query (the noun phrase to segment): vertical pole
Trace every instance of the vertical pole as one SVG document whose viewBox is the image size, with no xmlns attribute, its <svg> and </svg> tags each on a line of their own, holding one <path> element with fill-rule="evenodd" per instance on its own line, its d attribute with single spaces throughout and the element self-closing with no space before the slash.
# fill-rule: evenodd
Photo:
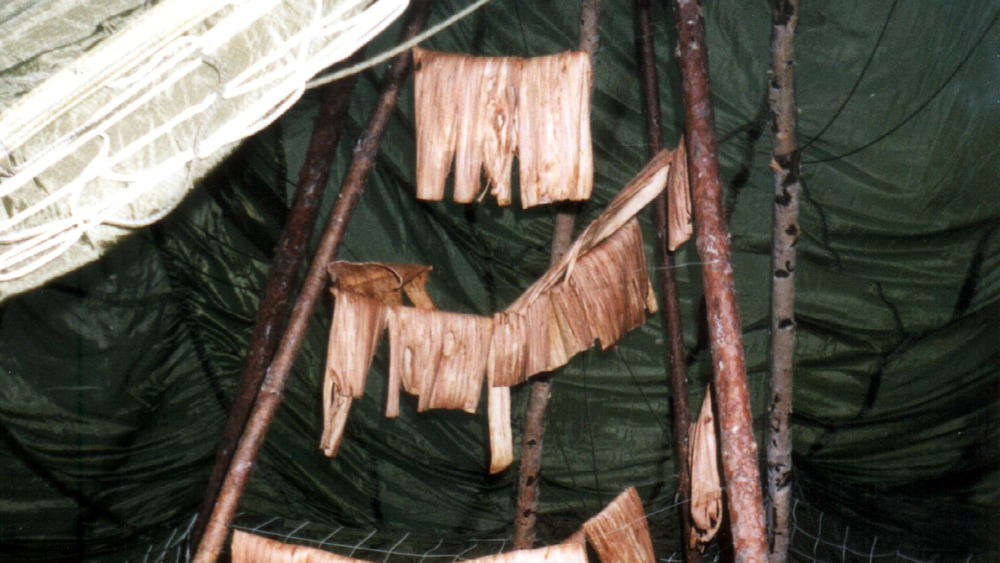
<svg viewBox="0 0 1000 563">
<path fill-rule="evenodd" d="M 703 264 L 703 277 L 715 377 L 715 388 L 729 516 L 737 563 L 767 561 L 767 547 L 760 480 L 757 464 L 757 445 L 753 432 L 739 314 L 735 296 L 729 234 L 722 205 L 722 188 L 719 176 L 713 107 L 711 102 L 707 46 L 702 10 L 698 0 L 673 0 L 678 31 L 679 61 L 682 79 L 686 131 L 699 256 Z"/>
<path fill-rule="evenodd" d="M 539 483 L 542 455 L 542 445 L 545 429 L 545 412 L 551 396 L 551 378 L 547 375 L 541 375 L 532 380 L 529 401 L 523 430 L 521 462 L 519 467 L 518 488 L 518 498 L 514 522 L 515 526 L 513 542 L 516 549 L 527 549 L 533 547 L 539 496 Z M 599 41 L 599 22 L 600 0 L 582 0 L 579 33 L 579 49 L 588 53 L 592 70 Z M 577 205 L 570 203 L 558 205 L 550 254 L 550 265 L 557 263 L 570 245 L 577 213 Z"/>
<path fill-rule="evenodd" d="M 793 367 L 795 335 L 795 319 L 794 315 L 796 244 L 799 232 L 798 217 L 801 176 L 800 153 L 796 143 L 796 109 L 794 91 L 794 37 L 798 19 L 799 0 L 774 0 L 771 46 L 772 64 L 768 93 L 772 119 L 774 184 L 775 193 L 773 223 L 772 258 L 771 347 L 771 398 L 768 429 L 767 453 L 768 515 L 770 526 L 770 562 L 783 563 L 787 560 L 790 534 L 792 479 L 792 435 L 789 419 L 792 409 Z"/>
<path fill-rule="evenodd" d="M 355 76 L 350 76 L 325 87 L 322 103 L 314 122 L 314 127 L 289 214 L 266 280 L 264 292 L 260 302 L 248 352 L 233 404 L 217 448 L 213 468 L 202 504 L 188 541 L 189 545 L 197 546 L 201 539 L 236 447 L 257 396 L 267 368 L 273 358 L 289 308 L 298 272 L 302 265 L 309 236 L 313 231 L 319 207 L 328 179 L 355 83 Z M 355 61 L 361 57 L 352 57 L 349 61 Z"/>
<path fill-rule="evenodd" d="M 664 303 L 661 309 L 668 343 L 668 352 L 667 356 L 671 379 L 672 422 L 677 480 L 677 492 L 681 522 L 681 541 L 686 563 L 700 563 L 701 557 L 697 550 L 690 548 L 687 539 L 690 535 L 690 475 L 687 461 L 688 453 L 689 426 L 691 421 L 688 393 L 679 293 L 674 270 L 674 253 L 668 250 L 668 214 L 667 191 L 659 193 L 654 203 L 654 213 L 660 269 L 660 280 Z M 650 157 L 662 149 L 662 124 L 656 60 L 655 54 L 650 0 L 636 0 L 637 35 L 643 79 L 647 140 Z"/>
<path fill-rule="evenodd" d="M 296 356 L 301 347 L 314 308 L 326 284 L 326 266 L 336 255 L 354 208 L 359 200 L 374 162 L 383 135 L 412 62 L 411 51 L 406 51 L 392 59 L 384 77 L 379 101 L 354 150 L 353 158 L 310 268 L 273 361 L 269 368 L 228 472 L 205 533 L 194 559 L 195 563 L 209 563 L 216 560 L 228 533 L 239 499 L 245 488 L 260 448 L 281 401 L 284 387 Z M 405 42 L 419 33 L 427 19 L 430 0 L 416 0 L 409 9 L 401 41 Z"/>
</svg>

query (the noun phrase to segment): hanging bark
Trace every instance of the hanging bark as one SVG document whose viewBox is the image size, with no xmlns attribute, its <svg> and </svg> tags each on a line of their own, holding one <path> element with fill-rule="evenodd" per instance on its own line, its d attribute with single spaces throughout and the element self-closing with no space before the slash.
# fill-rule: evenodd
<svg viewBox="0 0 1000 563">
<path fill-rule="evenodd" d="M 281 542 L 250 533 L 235 531 L 233 535 L 232 548 L 232 563 L 369 563 L 369 561 L 339 555 L 314 548 Z M 531 550 L 513 551 L 479 558 L 464 560 L 468 563 L 588 563 L 587 554 L 584 545 L 577 543 L 563 543 Z"/>
<path fill-rule="evenodd" d="M 273 357 L 285 321 L 296 279 L 304 257 L 306 243 L 313 230 L 320 203 L 325 189 L 356 79 L 352 75 L 325 87 L 323 99 L 314 123 L 314 128 L 290 211 L 268 275 L 263 296 L 260 302 L 247 356 L 229 416 L 216 450 L 215 460 L 203 501 L 189 539 L 190 546 L 197 546 L 203 534 L 237 444 L 259 390 L 267 368 Z M 343 63 L 348 66 L 358 61 L 363 54 L 363 50 Z"/>
<path fill-rule="evenodd" d="M 590 98 L 592 75 L 588 53 L 580 51 L 528 58 L 508 57 L 476 57 L 464 54 L 435 52 L 415 47 L 414 98 L 417 141 L 417 198 L 427 200 L 441 200 L 444 195 L 446 179 L 454 161 L 453 197 L 456 202 L 471 203 L 480 195 L 480 176 L 484 169 L 491 192 L 502 206 L 511 203 L 510 178 L 514 155 L 518 153 L 521 200 L 523 208 L 560 201 L 583 201 L 590 197 L 593 181 L 593 163 L 590 124 Z"/>
<path fill-rule="evenodd" d="M 792 478 L 792 434 L 789 419 L 792 409 L 793 368 L 795 333 L 795 319 L 794 315 L 796 243 L 799 232 L 800 153 L 796 143 L 796 109 L 794 93 L 794 38 L 797 25 L 799 0 L 775 0 L 772 27 L 772 65 L 768 93 L 772 116 L 774 184 L 775 188 L 772 251 L 771 362 L 771 400 L 768 430 L 767 453 L 768 512 L 770 528 L 770 562 L 783 563 L 787 560 L 790 537 Z"/>
<path fill-rule="evenodd" d="M 686 461 L 691 476 L 690 509 L 692 525 L 688 538 L 688 549 L 698 548 L 702 552 L 705 546 L 716 534 L 722 522 L 722 493 L 717 462 L 718 448 L 715 419 L 712 406 L 711 386 L 707 386 L 697 421 L 691 426 L 689 444 L 689 455 Z"/>
<path fill-rule="evenodd" d="M 280 403 L 285 383 L 304 338 L 310 318 L 327 281 L 327 265 L 336 255 L 351 215 L 364 189 L 367 178 L 374 164 L 379 145 L 411 63 L 411 53 L 407 52 L 394 58 L 386 72 L 378 104 L 356 146 L 350 167 L 344 181 L 283 336 L 268 370 L 227 474 L 204 536 L 198 547 L 194 561 L 203 563 L 215 561 L 227 536 L 240 497 L 246 485 L 260 448 Z M 412 4 L 407 16 L 402 41 L 410 40 L 422 29 L 428 15 L 430 0 L 418 0 Z"/>
<path fill-rule="evenodd" d="M 700 553 L 689 547 L 686 540 L 691 534 L 690 514 L 687 508 L 690 486 L 690 473 L 687 465 L 690 413 L 679 293 L 675 273 L 674 254 L 670 248 L 671 240 L 668 236 L 669 214 L 667 195 L 661 193 L 654 202 L 654 215 L 657 237 L 657 253 L 659 260 L 661 289 L 664 301 L 662 309 L 663 321 L 668 343 L 668 364 L 670 368 L 672 413 L 675 461 L 674 467 L 677 474 L 677 492 L 682 525 L 681 535 L 685 559 L 689 563 L 701 563 Z M 638 42 L 642 69 L 648 153 L 653 156 L 662 148 L 661 114 L 650 0 L 636 0 Z M 687 174 L 686 153 L 682 159 L 675 157 L 674 166 L 684 165 L 684 180 Z M 684 183 L 690 194 L 690 185 Z"/>
<path fill-rule="evenodd" d="M 520 549 L 529 548 L 533 545 L 535 534 L 534 528 L 538 509 L 539 492 L 538 483 L 540 476 L 542 453 L 542 443 L 545 427 L 545 411 L 551 396 L 551 380 L 547 377 L 540 377 L 532 382 L 528 406 L 523 431 L 521 460 L 518 479 L 518 499 L 515 515 L 514 546 Z M 579 49 L 589 55 L 591 69 L 595 68 L 594 61 L 599 42 L 598 26 L 600 6 L 600 0 L 581 0 L 581 10 L 579 34 Z M 577 207 L 573 204 L 564 204 L 557 209 L 549 264 L 557 263 L 571 243 Z"/>
<path fill-rule="evenodd" d="M 767 560 L 767 544 L 757 458 L 757 446 L 753 431 L 739 316 L 735 295 L 730 250 L 730 238 L 724 217 L 714 126 L 714 116 L 709 85 L 707 44 L 701 6 L 696 0 L 675 0 L 674 9 L 678 34 L 679 63 L 682 77 L 686 135 L 688 145 L 690 174 L 693 181 L 694 209 L 699 257 L 703 265 L 703 278 L 712 351 L 721 437 L 721 446 L 730 520 L 736 561 L 761 563 Z"/>
<path fill-rule="evenodd" d="M 603 563 L 651 563 L 656 562 L 646 516 L 640 497 L 634 487 L 629 487 L 598 514 L 586 521 L 582 527 L 588 540 L 598 555 L 598 559 Z"/>
</svg>

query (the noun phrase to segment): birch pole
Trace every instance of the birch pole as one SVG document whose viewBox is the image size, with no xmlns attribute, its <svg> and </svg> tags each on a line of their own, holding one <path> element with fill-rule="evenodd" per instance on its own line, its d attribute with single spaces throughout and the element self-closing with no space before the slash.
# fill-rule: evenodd
<svg viewBox="0 0 1000 563">
<path fill-rule="evenodd" d="M 195 563 L 209 563 L 216 560 L 229 531 L 239 500 L 245 488 L 266 434 L 280 404 L 287 379 L 304 339 L 312 313 L 327 282 L 327 265 L 336 255 L 354 209 L 360 198 L 375 160 L 381 140 L 412 62 L 411 50 L 407 50 L 392 59 L 383 79 L 382 90 L 376 107 L 354 150 L 352 160 L 303 286 L 273 360 L 268 370 L 227 474 L 204 535 L 194 559 Z M 401 43 L 407 41 L 419 33 L 427 19 L 430 0 L 416 0 L 407 14 Z"/>
<path fill-rule="evenodd" d="M 790 534 L 792 479 L 792 435 L 789 419 L 792 409 L 793 365 L 795 334 L 795 320 L 794 316 L 796 243 L 799 233 L 800 154 L 796 141 L 796 111 L 794 91 L 794 38 L 798 18 L 799 0 L 774 0 L 771 46 L 772 62 L 768 93 L 772 119 L 774 188 L 775 192 L 773 221 L 771 311 L 771 399 L 768 428 L 767 459 L 768 511 L 770 529 L 770 562 L 783 563 L 787 560 Z"/>
<path fill-rule="evenodd" d="M 660 266 L 660 280 L 664 303 L 661 309 L 668 346 L 667 358 L 671 377 L 672 425 L 675 455 L 675 470 L 677 474 L 677 493 L 681 522 L 681 543 L 686 563 L 701 563 L 700 553 L 689 546 L 688 540 L 691 528 L 689 507 L 691 479 L 688 465 L 689 426 L 691 421 L 689 402 L 679 294 L 674 268 L 674 253 L 668 250 L 668 195 L 665 190 L 659 194 L 653 204 L 657 239 L 657 250 Z M 652 156 L 659 152 L 662 147 L 662 122 L 656 60 L 654 47 L 650 0 L 636 0 L 637 41 L 639 48 L 643 82 L 648 153 Z"/>
<path fill-rule="evenodd" d="M 549 374 L 544 374 L 532 380 L 528 405 L 522 435 L 522 449 L 518 480 L 518 495 L 514 523 L 514 546 L 518 549 L 529 549 L 534 543 L 539 497 L 539 485 L 542 457 L 542 446 L 545 429 L 545 414 L 551 395 L 552 383 Z M 578 49 L 588 53 L 593 73 L 596 52 L 599 44 L 599 24 L 600 0 L 581 0 L 581 8 Z M 550 266 L 558 262 L 571 244 L 577 210 L 576 203 L 558 204 L 550 253 Z"/>
<path fill-rule="evenodd" d="M 698 0 L 673 0 L 678 36 L 679 63 L 682 77 L 686 136 L 699 257 L 703 264 L 702 270 L 715 377 L 714 381 L 729 518 L 737 563 L 762 563 L 767 561 L 767 544 L 761 488 L 757 463 L 757 445 L 753 431 L 739 314 L 735 295 L 729 233 L 725 221 L 714 128 L 714 112 L 711 100 L 707 46 L 702 10 Z"/>
</svg>

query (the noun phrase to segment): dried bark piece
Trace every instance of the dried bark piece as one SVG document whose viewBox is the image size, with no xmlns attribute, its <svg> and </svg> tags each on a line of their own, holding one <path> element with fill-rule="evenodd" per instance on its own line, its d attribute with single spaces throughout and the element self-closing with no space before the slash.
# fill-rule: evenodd
<svg viewBox="0 0 1000 563">
<path fill-rule="evenodd" d="M 338 394 L 357 398 L 363 396 L 366 377 L 379 340 L 385 327 L 386 319 L 386 306 L 374 299 L 348 291 L 333 289 L 335 305 L 331 326 L 328 349 L 324 390 L 335 389 Z"/>
<path fill-rule="evenodd" d="M 326 385 L 324 387 L 324 428 L 320 443 L 320 448 L 327 457 L 334 458 L 338 452 L 341 440 L 353 399 L 352 397 L 337 394 L 333 388 L 328 394 Z"/>
<path fill-rule="evenodd" d="M 427 200 L 443 200 L 447 176 L 453 159 L 455 168 L 453 200 L 460 203 L 471 203 L 480 191 L 480 174 L 484 169 L 493 194 L 502 206 L 510 203 L 510 177 L 514 154 L 519 154 L 522 207 L 527 207 L 556 201 L 589 199 L 594 178 L 590 123 L 590 86 L 592 79 L 589 57 L 583 52 L 570 52 L 536 58 L 496 57 L 473 57 L 468 55 L 436 52 L 414 47 L 414 87 L 417 140 L 417 198 Z"/>
<path fill-rule="evenodd" d="M 418 308 L 434 308 L 433 304 L 426 292 L 425 286 L 431 267 L 422 265 L 387 263 L 355 263 L 337 261 L 328 265 L 327 269 L 334 286 L 335 306 L 331 325 L 323 390 L 324 428 L 319 446 L 329 458 L 337 453 L 352 399 L 363 396 L 366 377 L 379 341 L 387 321 L 387 305 L 400 305 L 404 292 Z"/>
<path fill-rule="evenodd" d="M 524 293 L 509 309 L 523 309 L 526 303 L 534 301 L 540 294 L 571 274 L 577 260 L 596 246 L 616 232 L 659 194 L 666 186 L 668 174 L 674 160 L 674 151 L 663 150 L 652 158 L 647 164 L 621 191 L 609 204 L 607 208 L 581 233 L 556 265 L 551 268 Z"/>
<path fill-rule="evenodd" d="M 310 547 L 284 543 L 257 535 L 235 530 L 231 547 L 233 563 L 367 563 L 367 561 L 343 556 Z M 468 563 L 587 563 L 585 545 L 579 544 L 560 544 L 536 549 L 515 551 L 468 560 Z"/>
<path fill-rule="evenodd" d="M 596 339 L 604 350 L 618 341 L 628 332 L 644 323 L 647 309 L 655 310 L 655 298 L 650 299 L 651 289 L 647 273 L 641 230 L 637 221 L 628 221 L 623 227 L 579 258 L 572 272 L 564 280 L 561 273 L 554 283 L 535 295 L 533 301 L 521 297 L 503 313 L 497 314 L 489 364 L 491 381 L 511 385 L 522 382 L 533 375 L 552 370 L 565 364 L 576 354 L 591 347 Z"/>
<path fill-rule="evenodd" d="M 712 410 L 711 389 L 709 385 L 706 391 L 697 422 L 691 425 L 689 453 L 689 463 L 691 478 L 691 518 L 692 526 L 689 538 L 689 549 L 697 548 L 704 552 L 704 547 L 716 534 L 721 524 L 722 516 L 722 495 L 717 457 L 718 450 L 714 416 Z"/>
<path fill-rule="evenodd" d="M 513 444 L 511 424 L 511 400 L 509 387 L 497 387 L 491 384 L 487 388 L 487 405 L 490 449 L 491 453 L 490 462 L 490 474 L 496 474 L 504 470 L 513 463 Z"/>
<path fill-rule="evenodd" d="M 355 563 L 364 561 L 342 556 L 317 549 L 303 546 L 284 543 L 234 529 L 231 549 L 233 563 Z"/>
<path fill-rule="evenodd" d="M 333 286 L 342 290 L 376 299 L 387 305 L 398 305 L 402 303 L 402 294 L 405 293 L 418 308 L 435 308 L 425 290 L 426 280 L 433 267 L 416 264 L 371 262 L 359 263 L 336 261 L 329 264 L 327 268 Z"/>
<path fill-rule="evenodd" d="M 530 341 L 528 335 L 525 315 L 517 312 L 509 311 L 494 313 L 494 333 L 490 348 L 487 369 L 487 376 L 491 386 L 500 387 L 509 387 L 523 382 L 526 378 L 526 371 Z"/>
<path fill-rule="evenodd" d="M 583 50 L 524 60 L 519 86 L 518 121 L 521 195 L 523 208 L 560 201 L 581 201 L 589 198 L 593 181 L 593 162 L 590 123 L 590 97 L 592 77 L 589 57 Z"/>
<path fill-rule="evenodd" d="M 589 541 L 597 553 L 602 563 L 652 563 L 655 558 L 645 513 L 640 499 L 634 487 L 629 487 L 599 513 L 584 523 L 583 528 Z"/>
<path fill-rule="evenodd" d="M 422 412 L 432 408 L 460 409 L 473 414 L 476 410 L 485 373 L 492 330 L 492 318 L 465 314 L 394 307 L 389 317 L 390 349 L 389 385 L 391 390 L 400 385 L 408 392 L 419 396 L 418 410 Z"/>
<path fill-rule="evenodd" d="M 541 548 L 518 550 L 470 560 L 470 562 L 481 563 L 588 563 L 585 545 L 581 543 L 563 543 Z"/>
<path fill-rule="evenodd" d="M 693 230 L 691 200 L 691 192 L 688 174 L 686 148 L 682 137 L 674 154 L 674 160 L 668 178 L 668 196 L 669 200 L 668 221 L 668 249 L 672 252 L 691 237 Z"/>
<path fill-rule="evenodd" d="M 416 197 L 422 200 L 440 201 L 444 198 L 445 185 L 456 149 L 457 129 L 458 120 L 467 117 L 454 88 L 442 86 L 458 84 L 464 79 L 455 56 L 414 48 L 413 52 L 414 66 L 415 127 L 417 136 L 416 165 L 417 184 Z"/>
<path fill-rule="evenodd" d="M 361 397 L 364 392 L 365 381 L 379 340 L 386 324 L 386 306 L 374 299 L 346 291 L 331 289 L 336 299 L 330 332 L 326 366 L 323 385 L 323 405 L 324 427 L 320 447 L 328 457 L 334 457 L 337 452 L 352 398 Z"/>
</svg>

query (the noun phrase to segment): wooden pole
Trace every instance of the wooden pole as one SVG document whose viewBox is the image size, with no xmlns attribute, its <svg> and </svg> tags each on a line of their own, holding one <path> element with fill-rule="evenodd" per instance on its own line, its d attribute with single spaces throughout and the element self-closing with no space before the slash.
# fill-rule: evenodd
<svg viewBox="0 0 1000 563">
<path fill-rule="evenodd" d="M 772 116 L 774 185 L 775 193 L 773 223 L 772 258 L 771 349 L 771 399 L 768 428 L 767 457 L 768 510 L 770 528 L 770 562 L 783 563 L 787 560 L 790 537 L 792 478 L 792 435 L 789 419 L 792 409 L 793 368 L 795 334 L 794 320 L 796 243 L 799 233 L 798 219 L 801 170 L 799 150 L 796 143 L 796 109 L 794 91 L 794 38 L 797 25 L 799 0 L 774 0 L 771 46 L 772 64 L 768 93 Z"/>
<path fill-rule="evenodd" d="M 551 379 L 547 374 L 532 379 L 529 401 L 522 434 L 522 450 L 518 481 L 518 498 L 514 522 L 514 546 L 518 549 L 527 549 L 533 547 L 535 536 L 535 524 L 538 510 L 539 484 L 542 456 L 542 445 L 545 429 L 545 412 L 551 396 Z M 571 244 L 578 205 L 570 203 L 558 205 L 550 254 L 550 266 L 558 262 Z M 596 52 L 599 44 L 599 22 L 600 0 L 582 0 L 579 33 L 579 50 L 588 52 L 593 70 Z"/>
<path fill-rule="evenodd" d="M 661 309 L 668 346 L 667 356 L 671 379 L 672 422 L 677 480 L 677 493 L 681 523 L 681 542 L 686 562 L 691 563 L 700 563 L 701 557 L 699 552 L 689 546 L 688 539 L 691 527 L 689 506 L 691 481 L 687 459 L 688 455 L 689 426 L 691 421 L 679 294 L 674 269 L 674 253 L 668 250 L 668 213 L 667 192 L 663 191 L 654 201 L 654 213 L 660 269 L 660 280 L 664 303 Z M 643 80 L 648 153 L 652 156 L 662 149 L 662 125 L 657 67 L 654 45 L 650 0 L 636 0 L 637 36 Z"/>
<path fill-rule="evenodd" d="M 208 563 L 216 560 L 228 533 L 240 497 L 245 488 L 259 451 L 282 398 L 285 383 L 304 338 L 312 312 L 327 282 L 326 266 L 336 255 L 354 208 L 359 200 L 376 157 L 379 145 L 411 65 L 411 51 L 405 51 L 391 61 L 385 75 L 379 101 L 354 150 L 353 158 L 310 268 L 273 361 L 269 368 L 223 484 L 222 490 L 194 559 L 195 563 Z M 419 33 L 427 19 L 430 0 L 415 0 L 409 10 L 401 41 L 407 41 Z"/>
<path fill-rule="evenodd" d="M 257 396 L 267 368 L 274 355 L 288 311 L 297 276 L 303 262 L 307 241 L 313 231 L 319 207 L 327 183 L 355 82 L 355 76 L 349 76 L 324 88 L 322 103 L 314 122 L 314 127 L 289 214 L 267 277 L 263 296 L 260 302 L 248 352 L 233 404 L 217 448 L 213 468 L 199 513 L 188 540 L 188 545 L 198 546 L 218 496 L 224 478 L 229 468 L 233 453 Z M 359 61 L 360 56 L 350 58 L 348 64 Z"/>
<path fill-rule="evenodd" d="M 768 559 L 760 480 L 757 464 L 757 445 L 753 431 L 738 308 L 735 296 L 730 250 L 730 236 L 725 223 L 714 126 L 714 112 L 710 95 L 707 45 L 702 11 L 698 0 L 673 0 L 678 36 L 679 63 L 682 77 L 686 135 L 699 256 L 703 264 L 703 277 L 715 377 L 715 389 L 728 508 L 736 561 L 762 563 Z"/>
</svg>

